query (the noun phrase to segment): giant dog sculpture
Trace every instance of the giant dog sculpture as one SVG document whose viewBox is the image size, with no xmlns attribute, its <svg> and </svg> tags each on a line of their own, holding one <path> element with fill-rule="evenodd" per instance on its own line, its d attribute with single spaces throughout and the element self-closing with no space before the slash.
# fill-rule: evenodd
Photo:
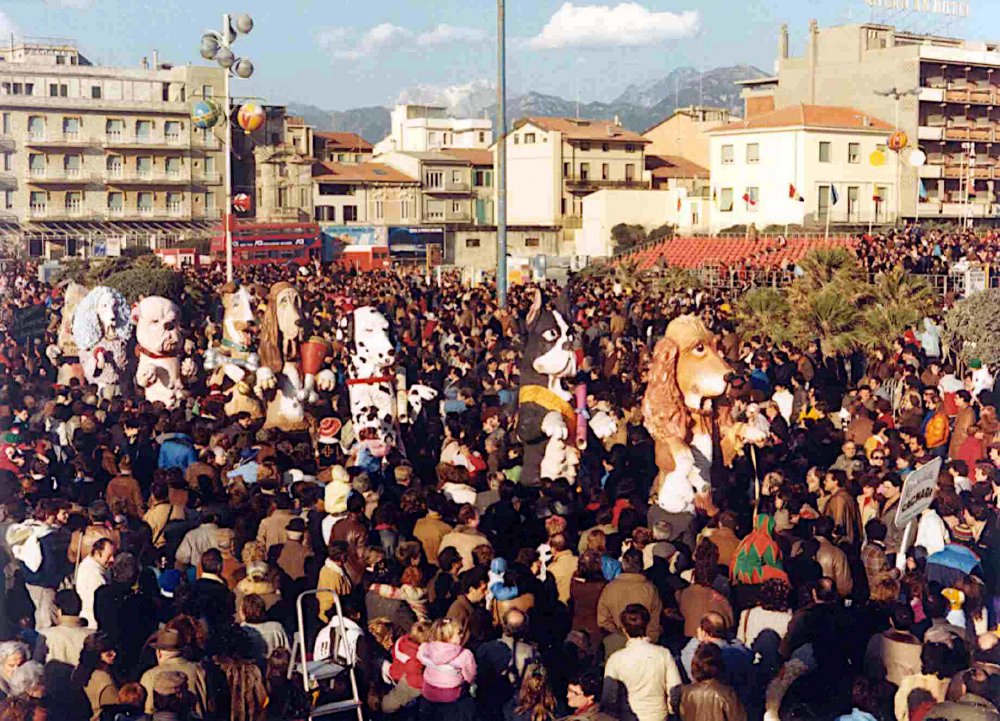
<svg viewBox="0 0 1000 721">
<path fill-rule="evenodd" d="M 183 335 L 181 331 L 181 310 L 172 300 L 157 296 L 150 296 L 138 303 L 132 310 L 132 320 L 136 328 L 136 353 L 138 360 L 135 375 L 136 385 L 143 389 L 147 401 L 163 403 L 168 409 L 176 408 L 187 394 L 184 385 L 184 379 L 194 377 L 195 367 L 191 359 L 187 358 L 182 361 L 180 357 L 183 351 Z"/>
<path fill-rule="evenodd" d="M 120 390 L 121 375 L 127 365 L 127 348 L 133 329 L 129 306 L 124 295 L 115 289 L 105 286 L 97 286 L 90 291 L 77 307 L 73 315 L 73 338 L 78 350 L 80 362 L 88 382 L 97 385 L 100 395 L 108 400 Z"/>
<path fill-rule="evenodd" d="M 79 349 L 74 339 L 73 332 L 73 321 L 76 309 L 88 294 L 88 289 L 84 285 L 74 282 L 69 282 L 63 290 L 63 302 L 57 336 L 56 343 L 48 347 L 46 352 L 50 360 L 54 365 L 58 363 L 57 383 L 61 385 L 68 385 L 72 378 L 78 378 L 82 383 L 85 379 L 83 370 L 79 358 Z"/>
<path fill-rule="evenodd" d="M 228 284 L 220 289 L 223 308 L 222 337 L 219 345 L 211 348 L 206 352 L 204 363 L 206 369 L 213 372 L 208 385 L 221 388 L 227 380 L 231 382 L 230 398 L 225 405 L 226 415 L 233 416 L 240 412 L 248 412 L 254 420 L 264 415 L 264 409 L 260 400 L 254 393 L 253 375 L 260 366 L 259 357 L 253 346 L 252 331 L 256 322 L 255 308 L 257 300 L 253 287 Z"/>
<path fill-rule="evenodd" d="M 264 428 L 276 427 L 286 431 L 306 431 L 310 425 L 305 406 L 315 398 L 311 391 L 312 385 L 324 391 L 333 390 L 336 380 L 330 369 L 319 371 L 313 379 L 310 374 L 299 372 L 300 347 L 304 334 L 300 294 L 292 284 L 282 281 L 271 286 L 268 295 L 267 308 L 262 321 L 259 350 L 261 365 L 256 374 L 257 386 L 269 396 Z"/>
<path fill-rule="evenodd" d="M 558 302 L 559 308 L 543 309 L 541 293 L 537 291 L 526 319 L 527 335 L 520 372 L 519 407 L 517 433 L 524 446 L 521 484 L 537 485 L 542 478 L 564 478 L 574 482 L 580 455 L 576 447 L 577 415 L 571 403 L 574 395 L 563 387 L 563 380 L 576 375 L 576 358 L 572 345 L 572 329 L 567 319 L 569 315 L 563 298 Z"/>
</svg>

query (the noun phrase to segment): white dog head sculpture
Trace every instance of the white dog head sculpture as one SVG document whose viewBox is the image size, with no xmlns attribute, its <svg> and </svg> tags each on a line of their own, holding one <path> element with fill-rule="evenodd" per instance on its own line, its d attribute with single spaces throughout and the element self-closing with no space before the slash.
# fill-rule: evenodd
<svg viewBox="0 0 1000 721">
<path fill-rule="evenodd" d="M 98 286 L 91 290 L 77 307 L 73 317 L 73 338 L 79 349 L 85 351 L 93 349 L 102 341 L 116 341 L 127 342 L 131 336 L 133 328 L 128 304 L 124 295 L 115 289 L 105 286 Z"/>
<path fill-rule="evenodd" d="M 138 303 L 133 310 L 131 318 L 136 327 L 136 341 L 142 351 L 155 356 L 173 356 L 182 352 L 181 310 L 172 300 L 157 296 L 150 296 Z"/>
<path fill-rule="evenodd" d="M 235 344 L 245 347 L 249 345 L 249 336 L 248 332 L 256 320 L 254 309 L 256 305 L 256 298 L 253 289 L 248 286 L 237 286 L 233 284 L 228 284 L 220 290 L 224 312 L 223 321 L 223 338 Z"/>
<path fill-rule="evenodd" d="M 341 318 L 337 332 L 337 338 L 345 343 L 350 354 L 352 370 L 359 377 L 382 375 L 385 370 L 393 365 L 395 358 L 395 351 L 391 336 L 389 323 L 382 313 L 372 306 L 364 306 L 356 309 L 350 314 Z"/>
</svg>

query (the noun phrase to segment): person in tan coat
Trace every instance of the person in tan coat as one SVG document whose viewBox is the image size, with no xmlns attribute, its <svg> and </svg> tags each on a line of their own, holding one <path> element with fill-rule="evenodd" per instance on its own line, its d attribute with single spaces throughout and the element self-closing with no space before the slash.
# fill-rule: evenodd
<svg viewBox="0 0 1000 721">
<path fill-rule="evenodd" d="M 164 534 L 164 530 L 168 522 L 172 520 L 185 520 L 185 507 L 172 504 L 168 501 L 169 488 L 167 483 L 162 480 L 154 480 L 151 490 L 150 507 L 144 515 L 143 520 L 152 529 L 152 543 L 157 548 L 163 548 L 167 542 Z"/>
<path fill-rule="evenodd" d="M 816 561 L 821 566 L 824 576 L 833 579 L 838 593 L 842 597 L 849 596 L 853 588 L 853 581 L 848 560 L 846 554 L 830 541 L 833 529 L 833 520 L 826 515 L 815 522 L 815 536 L 820 545 L 816 555 Z"/>
<path fill-rule="evenodd" d="M 855 498 L 846 490 L 847 478 L 845 473 L 841 471 L 832 471 L 827 473 L 824 482 L 824 489 L 829 496 L 823 510 L 823 515 L 832 519 L 834 527 L 842 527 L 845 540 L 853 544 L 859 544 L 862 537 L 862 532 L 859 506 Z"/>
<path fill-rule="evenodd" d="M 650 612 L 650 618 L 647 636 L 655 642 L 660 636 L 662 628 L 661 624 L 662 602 L 655 586 L 643 575 L 643 565 L 641 552 L 631 548 L 622 555 L 622 573 L 603 588 L 597 606 L 598 623 L 601 629 L 611 634 L 621 634 L 620 618 L 622 613 L 628 605 L 635 603 L 643 605 Z"/>
<path fill-rule="evenodd" d="M 443 507 L 443 497 L 436 493 L 431 493 L 427 499 L 428 510 L 427 514 L 415 522 L 413 533 L 414 537 L 420 542 L 429 563 L 436 565 L 442 539 L 453 530 L 451 526 L 442 520 L 441 511 Z"/>
<path fill-rule="evenodd" d="M 962 445 L 969 436 L 970 430 L 976 423 L 976 414 L 971 405 L 971 395 L 968 391 L 962 390 L 955 394 L 955 403 L 958 409 L 955 418 L 954 425 L 950 439 L 948 454 L 950 458 L 956 458 Z"/>
<path fill-rule="evenodd" d="M 478 512 L 472 504 L 465 504 L 459 511 L 457 519 L 458 523 L 455 529 L 442 538 L 438 552 L 449 547 L 455 548 L 461 556 L 463 565 L 461 570 L 466 571 L 471 569 L 475 564 L 472 553 L 473 549 L 481 545 L 491 545 L 487 537 L 478 531 L 480 517 Z"/>
<path fill-rule="evenodd" d="M 112 517 L 107 504 L 102 499 L 93 503 L 88 510 L 90 524 L 85 528 L 74 531 L 67 549 L 67 557 L 70 563 L 77 564 L 90 555 L 91 550 L 95 542 L 101 538 L 106 538 L 112 541 L 116 547 L 120 546 L 120 532 L 111 526 Z"/>
<path fill-rule="evenodd" d="M 317 588 L 332 591 L 341 597 L 349 595 L 354 588 L 346 569 L 346 564 L 349 553 L 349 547 L 346 541 L 333 540 L 328 546 L 328 556 L 319 574 Z M 320 617 L 325 621 L 329 621 L 331 617 L 331 611 L 334 607 L 335 601 L 333 595 L 329 593 L 318 593 L 317 598 Z"/>
<path fill-rule="evenodd" d="M 115 500 L 120 499 L 124 505 L 125 512 L 132 517 L 137 517 L 144 511 L 144 502 L 139 482 L 132 476 L 132 463 L 126 454 L 119 463 L 119 474 L 110 480 L 105 492 L 105 498 L 109 506 L 113 508 Z"/>
<path fill-rule="evenodd" d="M 292 500 L 286 493 L 275 494 L 271 507 L 270 514 L 262 520 L 258 528 L 257 540 L 263 543 L 268 551 L 274 546 L 284 544 L 288 539 L 286 528 L 289 522 L 297 515 L 292 509 Z"/>
<path fill-rule="evenodd" d="M 146 712 L 150 714 L 154 713 L 153 700 L 153 693 L 158 677 L 166 672 L 178 671 L 186 676 L 187 688 L 195 696 L 194 713 L 198 718 L 206 718 L 215 705 L 210 703 L 207 689 L 206 672 L 200 664 L 188 660 L 182 655 L 181 638 L 177 630 L 165 629 L 160 631 L 152 645 L 156 650 L 157 665 L 145 672 L 139 682 L 147 691 Z"/>
<path fill-rule="evenodd" d="M 567 540 L 564 534 L 558 533 L 549 538 L 549 545 L 553 553 L 552 557 L 547 566 L 547 572 L 552 574 L 555 579 L 559 602 L 564 603 L 569 603 L 571 585 L 578 568 L 578 559 L 567 546 Z"/>
</svg>

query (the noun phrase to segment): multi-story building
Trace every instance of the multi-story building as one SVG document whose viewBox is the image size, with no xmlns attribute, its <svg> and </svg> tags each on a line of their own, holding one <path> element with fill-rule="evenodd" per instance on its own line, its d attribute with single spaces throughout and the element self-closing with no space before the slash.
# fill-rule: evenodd
<svg viewBox="0 0 1000 721">
<path fill-rule="evenodd" d="M 316 158 L 323 162 L 332 162 L 344 164 L 355 164 L 367 162 L 372 159 L 373 145 L 357 134 L 348 132 L 335 132 L 313 131 L 313 140 L 314 144 L 313 153 Z"/>
<path fill-rule="evenodd" d="M 380 163 L 342 163 L 320 162 L 313 166 L 313 203 L 315 210 L 315 220 L 321 224 L 358 225 L 408 225 L 418 223 L 421 197 L 420 181 L 390 166 Z"/>
<path fill-rule="evenodd" d="M 425 152 L 450 148 L 487 149 L 493 144 L 492 122 L 488 119 L 474 118 L 457 118 L 449 117 L 446 109 L 442 107 L 423 105 L 406 104 L 395 107 L 391 113 L 391 130 L 389 135 L 375 145 L 374 152 L 376 156 L 395 151 L 414 152 Z"/>
<path fill-rule="evenodd" d="M 651 141 L 636 133 L 625 129 L 616 121 L 545 117 L 528 117 L 516 121 L 506 139 L 507 177 L 507 220 L 513 224 L 581 228 L 582 198 L 600 188 L 637 189 L 650 188 L 650 182 L 645 169 L 645 148 Z"/>
<path fill-rule="evenodd" d="M 906 217 L 961 217 L 993 217 L 997 202 L 995 183 L 1000 174 L 1000 122 L 995 109 L 1000 100 L 1000 44 L 970 41 L 902 31 L 890 25 L 862 24 L 823 28 L 811 20 L 804 55 L 790 57 L 787 27 L 782 27 L 778 43 L 777 73 L 774 77 L 743 82 L 746 116 L 795 103 L 851 106 L 890 121 L 909 136 L 909 147 L 889 162 L 894 166 L 900 160 L 900 213 Z M 918 146 L 928 158 L 923 167 L 913 167 L 906 159 Z"/>
<path fill-rule="evenodd" d="M 216 129 L 197 130 L 190 121 L 190 106 L 195 99 L 222 95 L 223 71 L 216 67 L 174 66 L 154 60 L 133 68 L 93 66 L 72 41 L 24 38 L 0 50 L 0 215 L 32 234 L 59 233 L 64 239 L 80 233 L 169 233 L 197 229 L 217 220 L 224 201 L 224 152 Z"/>
<path fill-rule="evenodd" d="M 315 160 L 312 155 L 313 143 L 313 130 L 299 117 L 285 115 L 282 142 L 255 147 L 253 151 L 256 181 L 255 219 L 260 222 L 305 222 L 313 219 L 313 192 L 312 169 Z"/>
<path fill-rule="evenodd" d="M 895 175 L 892 164 L 876 160 L 887 155 L 885 144 L 892 125 L 854 108 L 795 105 L 722 126 L 710 132 L 712 202 L 711 227 L 713 233 L 730 226 L 754 224 L 760 229 L 775 225 L 817 225 L 850 223 L 855 224 L 883 223 L 894 219 Z"/>
<path fill-rule="evenodd" d="M 377 160 L 399 170 L 407 176 L 420 179 L 422 192 L 419 207 L 419 218 L 421 223 L 442 225 L 453 224 L 489 224 L 493 222 L 493 205 L 492 152 L 481 150 L 450 149 L 446 151 L 408 152 L 397 151 L 377 156 Z"/>
<path fill-rule="evenodd" d="M 680 158 L 705 168 L 709 165 L 709 139 L 707 131 L 736 119 L 731 116 L 729 109 L 705 106 L 690 106 L 676 109 L 670 116 L 645 131 L 642 135 L 650 141 L 645 153 Z"/>
</svg>

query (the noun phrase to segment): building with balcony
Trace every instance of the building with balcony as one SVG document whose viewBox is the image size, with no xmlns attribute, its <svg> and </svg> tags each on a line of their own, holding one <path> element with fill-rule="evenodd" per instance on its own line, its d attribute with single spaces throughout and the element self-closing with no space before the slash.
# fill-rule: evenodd
<svg viewBox="0 0 1000 721">
<path fill-rule="evenodd" d="M 283 115 L 281 142 L 261 145 L 253 148 L 256 195 L 253 214 L 257 221 L 274 223 L 283 222 L 297 223 L 310 221 L 313 216 L 313 192 L 312 169 L 315 159 L 312 155 L 313 143 L 313 130 L 301 117 Z M 277 139 L 273 135 L 268 141 Z"/>
<path fill-rule="evenodd" d="M 377 161 L 392 167 L 421 182 L 421 197 L 418 210 L 420 223 L 435 225 L 487 225 L 493 223 L 493 173 L 492 152 L 484 149 L 456 149 L 444 151 L 412 152 L 394 151 L 377 157 Z"/>
<path fill-rule="evenodd" d="M 689 106 L 676 109 L 671 115 L 647 130 L 642 135 L 650 141 L 645 153 L 666 156 L 683 159 L 704 168 L 709 165 L 709 138 L 706 131 L 735 119 L 728 109 L 706 106 Z"/>
<path fill-rule="evenodd" d="M 873 156 L 887 157 L 885 143 L 893 125 L 851 107 L 812 106 L 799 104 L 731 123 L 709 131 L 711 162 L 711 229 L 713 233 L 731 226 L 754 224 L 760 229 L 775 225 L 825 226 L 829 217 L 830 224 L 873 224 L 893 221 L 895 212 L 895 169 L 891 162 L 872 163 Z"/>
<path fill-rule="evenodd" d="M 904 32 L 890 25 L 871 23 L 822 28 L 814 21 L 810 22 L 803 56 L 790 57 L 787 26 L 782 27 L 779 37 L 776 76 L 742 83 L 747 118 L 762 110 L 797 103 L 850 106 L 888 120 L 908 135 L 909 147 L 902 152 L 900 196 L 900 213 L 905 217 L 991 217 L 996 215 L 997 199 L 996 180 L 1000 179 L 1000 74 L 1000 44 Z M 927 163 L 918 169 L 905 162 L 908 154 L 918 147 L 927 155 Z M 894 89 L 908 94 L 898 100 L 884 93 Z M 926 192 L 921 201 L 921 182 Z"/>
<path fill-rule="evenodd" d="M 406 104 L 396 106 L 391 113 L 391 134 L 376 144 L 374 150 L 376 156 L 396 151 L 413 152 L 425 152 L 452 148 L 487 149 L 493 144 L 492 121 L 481 118 L 449 118 L 446 108 L 434 106 Z"/>
<path fill-rule="evenodd" d="M 313 131 L 313 154 L 320 162 L 330 162 L 344 164 L 355 164 L 368 162 L 372 159 L 373 145 L 357 134 L 348 132 L 335 132 Z"/>
<path fill-rule="evenodd" d="M 583 197 L 600 189 L 642 189 L 651 187 L 645 168 L 645 149 L 652 141 L 634 132 L 624 129 L 615 121 L 544 117 L 529 117 L 516 121 L 506 139 L 507 177 L 507 213 L 510 224 L 558 226 L 568 229 L 581 228 Z"/>
<path fill-rule="evenodd" d="M 224 151 L 214 129 L 200 131 L 190 124 L 190 104 L 194 99 L 222 94 L 223 70 L 213 67 L 175 66 L 160 62 L 154 52 L 152 65 L 145 60 L 135 68 L 93 66 L 71 40 L 16 38 L 0 51 L 0 212 L 14 219 L 27 234 L 71 234 L 77 230 L 87 233 L 194 233 L 216 221 L 225 198 L 222 182 Z"/>
<path fill-rule="evenodd" d="M 322 224 L 353 225 L 411 225 L 419 223 L 419 211 L 421 199 L 420 181 L 388 165 L 373 162 L 356 164 L 323 162 L 313 165 L 313 201 L 316 221 Z"/>
</svg>

